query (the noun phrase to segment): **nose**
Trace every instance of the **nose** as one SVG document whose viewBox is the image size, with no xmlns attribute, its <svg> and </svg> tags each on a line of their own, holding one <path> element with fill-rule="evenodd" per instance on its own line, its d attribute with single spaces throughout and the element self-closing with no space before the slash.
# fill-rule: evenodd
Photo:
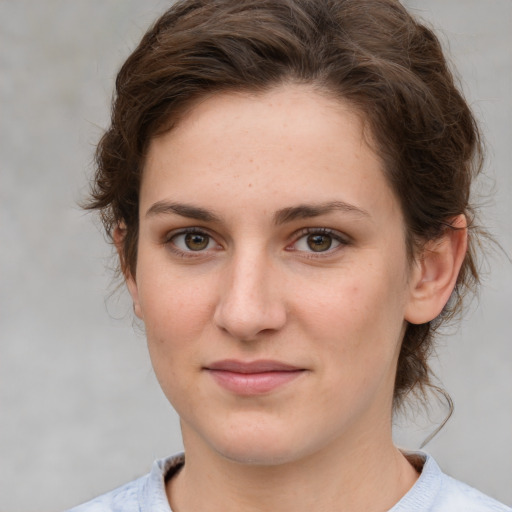
<svg viewBox="0 0 512 512">
<path fill-rule="evenodd" d="M 280 285 L 279 273 L 270 260 L 264 254 L 256 255 L 252 254 L 248 255 L 240 254 L 232 258 L 224 275 L 214 316 L 214 321 L 219 328 L 238 340 L 249 341 L 257 339 L 261 334 L 275 332 L 281 329 L 286 323 L 287 314 L 283 291 Z"/>
</svg>

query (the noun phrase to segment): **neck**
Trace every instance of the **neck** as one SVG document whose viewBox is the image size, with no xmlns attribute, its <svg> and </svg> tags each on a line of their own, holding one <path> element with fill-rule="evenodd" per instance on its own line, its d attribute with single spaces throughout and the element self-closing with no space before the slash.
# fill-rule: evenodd
<svg viewBox="0 0 512 512">
<path fill-rule="evenodd" d="M 204 512 L 254 512 L 263 510 L 304 512 L 314 510 L 333 512 L 380 512 L 388 510 L 411 488 L 418 476 L 416 472 L 391 441 L 390 427 L 388 435 L 384 435 L 388 442 L 359 433 L 357 440 L 334 442 L 324 449 L 295 461 L 278 465 L 258 466 L 230 461 L 192 439 L 190 435 L 184 436 L 186 451 L 186 463 L 182 471 L 168 483 L 168 497 L 174 512 L 186 512 L 197 510 Z"/>
</svg>

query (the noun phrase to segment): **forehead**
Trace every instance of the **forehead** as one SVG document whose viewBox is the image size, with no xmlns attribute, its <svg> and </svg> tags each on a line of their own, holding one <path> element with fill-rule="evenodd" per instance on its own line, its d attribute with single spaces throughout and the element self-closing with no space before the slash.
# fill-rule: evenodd
<svg viewBox="0 0 512 512">
<path fill-rule="evenodd" d="M 311 201 L 337 200 L 372 203 L 389 198 L 390 190 L 384 175 L 382 161 L 369 144 L 361 116 L 350 104 L 336 100 L 307 86 L 286 85 L 261 94 L 235 93 L 221 93 L 203 99 L 192 106 L 173 129 L 151 141 L 143 175 L 141 194 L 141 208 L 166 193 L 170 195 L 193 195 L 204 202 L 212 202 L 217 195 L 230 205 L 229 200 L 242 193 L 252 205 L 262 201 L 267 208 L 281 206 L 284 201 L 295 205 L 302 197 Z"/>
</svg>

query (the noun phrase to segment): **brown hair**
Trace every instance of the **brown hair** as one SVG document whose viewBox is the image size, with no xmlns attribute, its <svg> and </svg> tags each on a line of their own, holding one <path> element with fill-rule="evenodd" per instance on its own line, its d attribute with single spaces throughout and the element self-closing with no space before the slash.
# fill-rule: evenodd
<svg viewBox="0 0 512 512">
<path fill-rule="evenodd" d="M 410 257 L 426 241 L 435 239 L 450 227 L 450 220 L 459 214 L 465 214 L 470 225 L 474 216 L 469 201 L 471 183 L 481 166 L 482 147 L 474 117 L 454 82 L 438 40 L 431 30 L 416 20 L 395 0 L 182 0 L 172 6 L 144 36 L 139 45 L 123 65 L 117 77 L 111 124 L 99 143 L 96 154 L 97 170 L 89 208 L 100 210 L 106 231 L 111 237 L 114 228 L 122 222 L 126 227 L 121 262 L 123 270 L 135 275 L 137 253 L 139 189 L 145 152 L 152 136 L 172 128 L 186 108 L 199 98 L 216 92 L 231 90 L 261 92 L 286 82 L 311 84 L 319 90 L 353 104 L 367 123 L 376 149 L 384 161 L 387 178 L 401 204 L 406 225 L 408 249 Z M 399 358 L 394 395 L 395 406 L 401 405 L 405 396 L 412 391 L 421 395 L 432 385 L 428 359 L 437 327 L 461 308 L 461 298 L 479 280 L 475 262 L 475 234 L 469 233 L 469 248 L 451 299 L 439 317 L 427 324 L 407 326 Z"/>
</svg>

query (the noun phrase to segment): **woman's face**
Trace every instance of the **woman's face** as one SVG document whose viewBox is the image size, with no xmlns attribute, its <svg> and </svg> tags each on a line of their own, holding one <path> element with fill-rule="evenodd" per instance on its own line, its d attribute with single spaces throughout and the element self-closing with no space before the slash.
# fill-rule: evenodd
<svg viewBox="0 0 512 512">
<path fill-rule="evenodd" d="M 362 123 L 349 107 L 303 86 L 286 85 L 261 95 L 221 93 L 197 104 L 173 130 L 151 141 L 140 192 L 140 228 L 136 278 L 127 278 L 137 314 L 145 323 L 151 359 L 162 389 L 181 417 L 186 449 L 204 449 L 232 460 L 256 464 L 275 464 L 295 461 L 327 449 L 353 447 L 364 440 L 389 435 L 394 378 L 411 288 L 404 236 L 405 229 L 400 207 L 385 179 L 380 160 L 365 142 Z"/>
</svg>

